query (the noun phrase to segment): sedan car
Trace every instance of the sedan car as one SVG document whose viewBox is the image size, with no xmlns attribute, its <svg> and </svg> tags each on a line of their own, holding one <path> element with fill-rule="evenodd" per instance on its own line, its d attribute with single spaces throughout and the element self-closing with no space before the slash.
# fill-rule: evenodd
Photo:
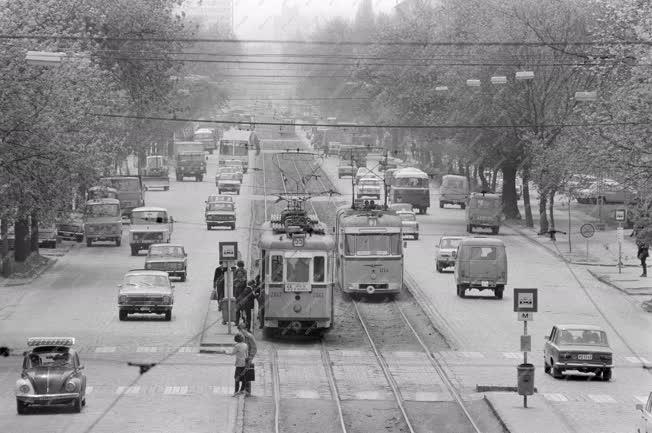
<svg viewBox="0 0 652 433">
<path fill-rule="evenodd" d="M 216 185 L 218 189 L 218 193 L 222 195 L 222 192 L 233 192 L 239 195 L 241 186 L 241 181 L 236 173 L 220 173 L 216 178 Z"/>
<path fill-rule="evenodd" d="M 28 339 L 27 345 L 31 348 L 24 353 L 21 378 L 16 381 L 15 392 L 18 415 L 26 413 L 28 407 L 59 405 L 72 405 L 75 412 L 80 412 L 86 401 L 86 376 L 82 373 L 83 367 L 80 362 L 78 354 L 72 347 L 76 340 L 71 337 L 34 337 Z"/>
<path fill-rule="evenodd" d="M 608 179 L 604 179 L 601 181 L 592 182 L 587 188 L 577 190 L 576 194 L 576 198 L 579 203 L 598 203 L 601 198 L 603 203 L 622 203 L 629 204 L 635 202 L 637 194 L 634 190 L 625 186 L 614 180 Z"/>
<path fill-rule="evenodd" d="M 227 173 L 231 174 L 235 174 L 237 179 L 238 179 L 241 183 L 243 179 L 243 175 L 242 168 L 239 166 L 223 166 L 218 168 L 217 173 L 216 180 L 221 174 L 225 174 Z"/>
<path fill-rule="evenodd" d="M 571 370 L 585 373 L 590 372 L 606 381 L 610 380 L 612 376 L 613 360 L 613 352 L 608 343 L 606 332 L 602 328 L 591 325 L 554 325 L 549 336 L 545 336 L 544 352 L 544 371 L 556 378 L 561 378 L 564 371 Z"/>
<path fill-rule="evenodd" d="M 61 222 L 57 224 L 57 234 L 61 239 L 68 240 L 73 240 L 77 242 L 82 242 L 84 238 L 84 231 L 83 216 L 80 214 L 71 214 Z"/>
<path fill-rule="evenodd" d="M 457 252 L 457 248 L 462 237 L 458 236 L 442 236 L 439 243 L 436 247 L 436 271 L 442 273 L 444 268 L 455 266 Z"/>
<path fill-rule="evenodd" d="M 119 289 L 118 301 L 119 317 L 121 321 L 127 319 L 129 314 L 163 314 L 166 321 L 170 321 L 172 316 L 172 310 L 174 302 L 174 287 L 171 283 L 167 272 L 155 270 L 131 270 L 125 274 L 122 283 L 118 285 Z"/>
<path fill-rule="evenodd" d="M 56 248 L 60 242 L 60 238 L 58 238 L 56 226 L 53 224 L 38 226 L 38 243 L 40 248 Z"/>
<path fill-rule="evenodd" d="M 221 226 L 229 227 L 231 230 L 235 230 L 236 224 L 236 213 L 234 204 L 229 202 L 215 202 L 213 203 L 207 203 L 205 211 L 205 218 L 208 231 L 214 227 Z"/>
<path fill-rule="evenodd" d="M 226 202 L 233 203 L 233 196 L 215 194 L 211 194 L 205 202 L 206 204 L 218 202 Z"/>
<path fill-rule="evenodd" d="M 145 269 L 152 270 L 159 270 L 167 272 L 170 277 L 179 277 L 183 283 L 187 277 L 187 254 L 183 246 L 178 244 L 169 244 L 156 244 L 150 245 L 147 256 L 145 260 Z"/>
<path fill-rule="evenodd" d="M 402 223 L 402 228 L 403 236 L 412 236 L 415 240 L 419 240 L 419 225 L 416 219 L 415 213 L 411 211 L 398 211 L 397 214 L 400 218 Z"/>
</svg>

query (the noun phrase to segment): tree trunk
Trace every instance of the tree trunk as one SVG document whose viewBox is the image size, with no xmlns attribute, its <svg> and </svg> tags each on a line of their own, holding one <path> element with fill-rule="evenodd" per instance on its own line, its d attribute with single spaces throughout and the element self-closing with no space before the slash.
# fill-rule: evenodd
<svg viewBox="0 0 652 433">
<path fill-rule="evenodd" d="M 539 191 L 539 213 L 540 219 L 539 223 L 540 227 L 539 234 L 547 234 L 549 230 L 549 226 L 546 212 L 547 210 L 547 191 Z"/>
<path fill-rule="evenodd" d="M 515 184 L 517 168 L 512 165 L 506 165 L 502 167 L 503 179 L 502 191 L 503 213 L 507 219 L 520 219 L 521 217 L 517 204 L 516 191 Z"/>
<path fill-rule="evenodd" d="M 487 180 L 485 176 L 485 169 L 483 166 L 479 166 L 478 169 L 478 175 L 482 186 L 482 190 L 487 190 L 488 188 L 488 184 Z"/>
<path fill-rule="evenodd" d="M 38 218 L 36 212 L 31 213 L 31 219 L 30 242 L 30 253 L 38 253 L 39 249 L 39 237 L 38 222 Z"/>
<path fill-rule="evenodd" d="M 0 222 L 0 255 L 2 262 L 2 273 L 3 277 L 8 278 L 11 273 L 9 255 L 9 248 L 7 236 L 8 232 L 8 220 L 4 217 Z"/>
<path fill-rule="evenodd" d="M 555 191 L 554 189 L 550 191 L 549 196 L 549 202 L 548 204 L 549 214 L 550 230 L 555 230 L 554 208 L 554 201 L 556 193 L 556 189 Z"/>
<path fill-rule="evenodd" d="M 525 223 L 526 227 L 534 227 L 533 220 L 531 205 L 530 201 L 529 184 L 530 179 L 529 175 L 529 168 L 525 168 L 523 171 L 523 187 L 522 194 L 524 203 L 525 219 Z"/>
<path fill-rule="evenodd" d="M 492 175 L 491 186 L 491 190 L 494 191 L 495 191 L 496 188 L 497 178 L 498 169 L 494 169 Z"/>
<path fill-rule="evenodd" d="M 29 254 L 29 230 L 28 221 L 26 217 L 22 216 L 16 220 L 15 225 L 15 233 L 14 258 L 16 262 L 24 262 L 28 258 Z"/>
</svg>

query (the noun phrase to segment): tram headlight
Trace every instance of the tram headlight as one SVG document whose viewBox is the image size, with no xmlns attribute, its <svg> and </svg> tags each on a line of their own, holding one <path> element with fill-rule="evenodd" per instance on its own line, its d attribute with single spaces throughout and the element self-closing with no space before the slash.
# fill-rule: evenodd
<svg viewBox="0 0 652 433">
<path fill-rule="evenodd" d="M 295 304 L 293 308 L 294 312 L 297 313 L 301 312 L 302 308 L 300 304 Z"/>
<path fill-rule="evenodd" d="M 377 276 L 375 272 L 372 272 L 370 276 L 371 279 L 374 280 L 378 277 Z"/>
</svg>

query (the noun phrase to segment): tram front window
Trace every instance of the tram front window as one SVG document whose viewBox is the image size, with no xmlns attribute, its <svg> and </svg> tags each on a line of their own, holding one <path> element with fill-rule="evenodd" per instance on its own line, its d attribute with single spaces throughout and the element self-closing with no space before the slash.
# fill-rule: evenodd
<svg viewBox="0 0 652 433">
<path fill-rule="evenodd" d="M 345 239 L 345 250 L 346 255 L 351 256 L 355 255 L 360 256 L 387 255 L 400 255 L 400 234 L 348 234 Z"/>
<path fill-rule="evenodd" d="M 309 282 L 310 274 L 310 258 L 286 258 L 287 268 L 287 273 L 286 282 Z"/>
<path fill-rule="evenodd" d="M 320 256 L 316 256 L 313 260 L 313 282 L 325 282 L 325 258 Z"/>
<path fill-rule="evenodd" d="M 271 258 L 271 282 L 283 282 L 283 256 L 279 255 L 272 255 Z"/>
</svg>

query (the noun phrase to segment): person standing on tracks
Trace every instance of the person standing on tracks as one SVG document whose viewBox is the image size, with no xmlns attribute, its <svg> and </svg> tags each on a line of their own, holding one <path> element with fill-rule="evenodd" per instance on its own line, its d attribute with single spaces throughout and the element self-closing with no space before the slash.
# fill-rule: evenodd
<svg viewBox="0 0 652 433">
<path fill-rule="evenodd" d="M 247 344 L 248 352 L 248 356 L 245 363 L 246 368 L 254 368 L 253 364 L 253 360 L 257 354 L 257 350 L 256 341 L 254 335 L 247 328 L 246 323 L 238 323 L 238 329 L 241 335 L 243 336 L 245 344 Z M 247 379 L 246 373 L 245 376 L 244 386 L 245 392 L 245 396 L 251 396 L 251 381 Z"/>
<path fill-rule="evenodd" d="M 240 260 L 237 262 L 237 266 L 233 274 L 233 295 L 236 299 L 236 324 L 240 322 L 241 312 L 240 300 L 244 299 L 245 291 L 247 284 L 247 272 L 244 266 L 244 262 Z"/>
</svg>

